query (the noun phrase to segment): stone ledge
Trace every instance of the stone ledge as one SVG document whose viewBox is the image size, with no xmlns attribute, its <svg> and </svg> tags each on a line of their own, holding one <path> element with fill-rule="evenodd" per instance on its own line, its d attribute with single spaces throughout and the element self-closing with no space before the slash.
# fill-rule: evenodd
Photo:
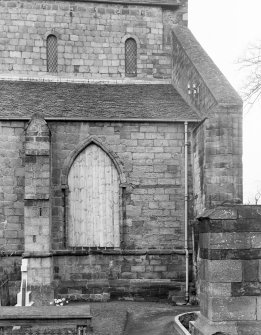
<svg viewBox="0 0 261 335">
<path fill-rule="evenodd" d="M 92 254 L 111 255 L 172 255 L 174 254 L 185 255 L 185 250 L 181 249 L 175 249 L 171 250 L 167 249 L 166 250 L 158 249 L 153 249 L 129 250 L 113 249 L 109 250 L 107 249 L 101 250 L 103 249 L 91 250 L 87 249 L 83 250 L 72 250 L 68 249 L 66 250 L 56 250 L 52 251 L 53 255 L 56 256 L 83 256 Z M 190 249 L 189 253 L 192 254 L 192 252 Z"/>
<path fill-rule="evenodd" d="M 15 257 L 16 256 L 22 256 L 25 258 L 43 258 L 51 256 L 83 256 L 93 254 L 98 254 L 111 256 L 112 255 L 150 255 L 185 255 L 185 250 L 175 249 L 173 250 L 152 250 L 154 251 L 146 250 L 93 250 L 95 251 L 89 250 L 81 250 L 77 251 L 71 250 L 54 250 L 49 253 L 35 252 L 26 252 L 26 253 L 22 250 L 13 251 L 9 250 L 3 251 L 1 252 L 1 256 Z M 190 249 L 189 254 L 192 254 L 192 251 Z M 29 201 L 36 199 L 28 199 Z"/>
</svg>

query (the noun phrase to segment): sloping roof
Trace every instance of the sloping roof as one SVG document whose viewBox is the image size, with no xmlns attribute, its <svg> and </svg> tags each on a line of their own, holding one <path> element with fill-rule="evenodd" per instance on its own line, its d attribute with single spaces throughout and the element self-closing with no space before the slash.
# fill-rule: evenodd
<svg viewBox="0 0 261 335">
<path fill-rule="evenodd" d="M 242 100 L 238 94 L 226 78 L 205 51 L 188 28 L 184 26 L 178 25 L 173 26 L 173 32 L 178 39 L 185 51 L 205 83 L 215 99 L 219 103 L 223 104 L 242 105 Z"/>
<path fill-rule="evenodd" d="M 198 114 L 194 113 L 173 87 L 172 85 L 160 84 L 126 84 L 122 85 L 110 84 L 106 85 L 98 84 L 82 84 L 70 83 L 15 81 L 0 81 L 0 118 L 30 118 L 35 112 L 42 113 L 45 118 L 66 118 L 71 119 L 75 118 L 100 119 L 149 119 L 184 120 L 199 120 Z"/>
</svg>

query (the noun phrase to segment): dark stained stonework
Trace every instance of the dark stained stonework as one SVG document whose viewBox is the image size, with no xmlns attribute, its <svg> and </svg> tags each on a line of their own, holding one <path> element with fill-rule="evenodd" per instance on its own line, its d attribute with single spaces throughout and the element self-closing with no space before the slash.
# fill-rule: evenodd
<svg viewBox="0 0 261 335">
<path fill-rule="evenodd" d="M 249 282 L 235 283 L 231 283 L 231 293 L 233 297 L 242 296 L 256 296 L 260 297 L 261 295 L 261 282 L 253 281 Z"/>
<path fill-rule="evenodd" d="M 206 219 L 204 219 L 200 222 L 199 227 L 199 231 L 202 233 L 213 233 L 232 232 L 236 231 L 241 232 L 261 232 L 261 227 L 259 223 L 253 218 L 245 218 L 247 219 L 227 220 L 214 220 L 210 222 Z"/>
<path fill-rule="evenodd" d="M 261 248 L 256 248 L 258 249 L 238 249 L 240 250 L 234 249 L 217 250 L 215 249 L 200 249 L 200 257 L 203 259 L 215 260 L 238 259 L 247 260 L 256 259 L 260 259 L 261 255 Z"/>
</svg>

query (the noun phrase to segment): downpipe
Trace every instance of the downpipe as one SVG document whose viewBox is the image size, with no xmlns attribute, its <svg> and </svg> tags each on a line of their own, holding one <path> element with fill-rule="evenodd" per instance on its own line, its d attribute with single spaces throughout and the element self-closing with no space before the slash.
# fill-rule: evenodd
<svg viewBox="0 0 261 335">
<path fill-rule="evenodd" d="M 186 278 L 185 287 L 185 300 L 187 304 L 189 301 L 189 260 L 188 239 L 188 144 L 189 146 L 188 139 L 188 122 L 184 122 L 185 147 L 185 165 L 184 169 L 185 173 L 185 186 L 184 203 L 185 201 L 184 208 L 185 208 L 184 213 L 184 228 L 185 234 L 184 239 L 185 259 Z"/>
</svg>

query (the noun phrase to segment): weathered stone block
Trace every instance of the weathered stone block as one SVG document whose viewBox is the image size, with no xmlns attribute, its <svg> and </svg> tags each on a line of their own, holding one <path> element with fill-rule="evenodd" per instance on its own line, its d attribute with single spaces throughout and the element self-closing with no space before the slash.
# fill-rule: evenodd
<svg viewBox="0 0 261 335">
<path fill-rule="evenodd" d="M 154 267 L 153 271 L 158 272 L 162 272 L 167 271 L 167 266 L 154 266 Z"/>
<path fill-rule="evenodd" d="M 255 282 L 249 281 L 251 282 L 233 283 L 231 284 L 232 296 L 254 296 L 256 297 L 261 296 L 261 283 L 259 282 Z"/>
<path fill-rule="evenodd" d="M 231 283 L 210 283 L 206 281 L 202 280 L 200 282 L 200 291 L 210 297 L 222 297 L 222 296 L 226 297 L 230 297 L 231 295 Z"/>
<path fill-rule="evenodd" d="M 257 304 L 256 297 L 232 297 L 234 298 L 226 297 L 215 298 L 210 298 L 209 303 L 209 307 L 208 316 L 211 321 L 235 321 L 246 320 L 244 321 L 256 320 L 256 312 Z"/>
<path fill-rule="evenodd" d="M 242 280 L 242 262 L 239 260 L 206 260 L 207 272 L 205 275 L 207 280 L 210 282 L 241 282 Z"/>
<path fill-rule="evenodd" d="M 250 322 L 238 322 L 237 325 L 237 334 L 240 335 L 260 335 L 261 323 L 260 321 L 254 321 Z"/>
<path fill-rule="evenodd" d="M 249 249 L 251 246 L 251 239 L 250 235 L 244 232 L 235 232 L 231 233 L 225 232 L 227 233 L 210 233 L 209 236 L 209 248 L 212 249 Z"/>
<path fill-rule="evenodd" d="M 245 281 L 249 281 L 254 282 L 258 281 L 259 262 L 258 258 L 253 260 L 242 260 L 243 274 L 243 280 Z"/>
<path fill-rule="evenodd" d="M 134 272 L 145 272 L 145 266 L 143 265 L 137 265 L 135 266 L 131 266 L 131 271 Z"/>
<path fill-rule="evenodd" d="M 261 248 L 261 233 L 257 232 L 253 232 L 255 233 L 251 233 L 251 244 L 252 248 Z"/>
</svg>

